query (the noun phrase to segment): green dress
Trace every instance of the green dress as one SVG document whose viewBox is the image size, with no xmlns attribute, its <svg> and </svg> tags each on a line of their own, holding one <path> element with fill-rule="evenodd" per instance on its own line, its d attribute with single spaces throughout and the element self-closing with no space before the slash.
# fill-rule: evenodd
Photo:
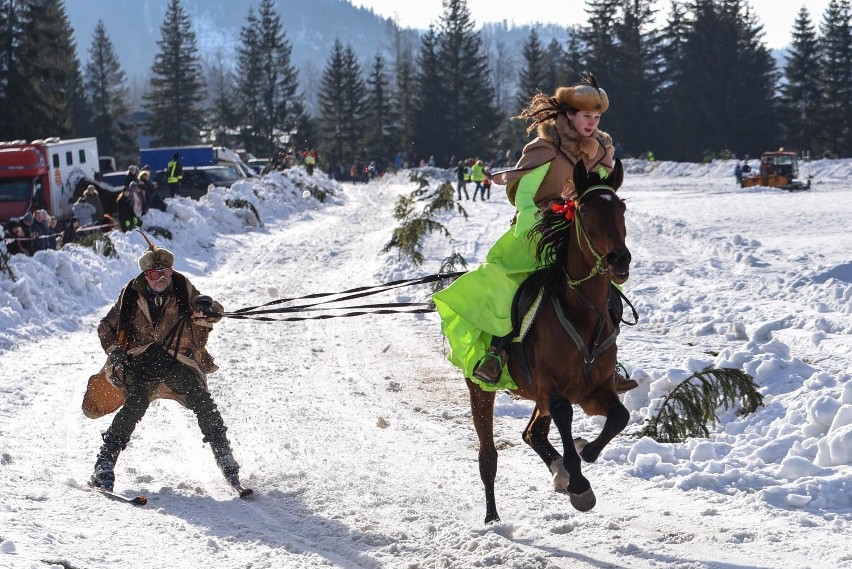
<svg viewBox="0 0 852 569">
<path fill-rule="evenodd" d="M 520 179 L 515 200 L 518 211 L 516 223 L 490 249 L 484 262 L 475 270 L 463 275 L 445 289 L 434 294 L 433 298 L 441 319 L 442 331 L 451 347 L 447 359 L 461 370 L 464 375 L 485 390 L 517 389 L 517 385 L 511 377 L 505 365 L 498 384 L 486 383 L 473 376 L 473 369 L 486 352 L 494 336 L 504 336 L 512 331 L 511 310 L 513 298 L 523 281 L 539 268 L 535 258 L 536 243 L 529 240 L 529 232 L 536 221 L 538 210 L 534 199 L 541 183 L 550 167 L 550 162 L 531 170 Z"/>
</svg>

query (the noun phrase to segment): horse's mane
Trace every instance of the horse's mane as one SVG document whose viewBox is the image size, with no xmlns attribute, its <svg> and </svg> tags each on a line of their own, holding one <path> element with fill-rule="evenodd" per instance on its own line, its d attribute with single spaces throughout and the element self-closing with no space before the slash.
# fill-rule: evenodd
<svg viewBox="0 0 852 569">
<path fill-rule="evenodd" d="M 564 214 L 553 211 L 553 204 L 558 206 L 566 204 L 566 200 L 555 200 L 549 207 L 541 211 L 541 218 L 529 232 L 530 239 L 540 236 L 536 249 L 536 259 L 543 272 L 542 284 L 546 293 L 554 292 L 564 283 L 565 277 L 564 269 L 558 261 L 566 258 L 573 223 L 567 220 Z"/>
</svg>

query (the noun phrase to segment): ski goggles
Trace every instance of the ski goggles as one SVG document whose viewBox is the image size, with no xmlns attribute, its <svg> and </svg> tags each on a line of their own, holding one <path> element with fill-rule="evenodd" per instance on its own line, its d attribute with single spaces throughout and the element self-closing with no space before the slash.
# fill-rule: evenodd
<svg viewBox="0 0 852 569">
<path fill-rule="evenodd" d="M 152 280 L 158 280 L 163 277 L 167 278 L 171 277 L 173 273 L 173 270 L 170 266 L 165 268 L 154 268 L 143 271 L 147 279 Z"/>
</svg>

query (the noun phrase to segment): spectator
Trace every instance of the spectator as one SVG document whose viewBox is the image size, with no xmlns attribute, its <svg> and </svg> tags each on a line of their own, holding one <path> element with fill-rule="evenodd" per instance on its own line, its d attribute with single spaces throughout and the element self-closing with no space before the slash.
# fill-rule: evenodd
<svg viewBox="0 0 852 569">
<path fill-rule="evenodd" d="M 132 189 L 129 187 L 125 187 L 117 199 L 116 204 L 117 214 L 120 228 L 122 232 L 126 232 L 142 225 L 141 221 L 136 215 L 134 210 Z M 131 182 L 131 186 L 135 186 L 136 182 Z"/>
<path fill-rule="evenodd" d="M 737 161 L 734 171 L 735 178 L 738 186 L 742 187 L 743 177 L 743 168 L 739 161 Z"/>
<path fill-rule="evenodd" d="M 144 204 L 145 198 L 138 181 L 131 182 L 129 187 L 133 200 L 132 200 L 134 212 L 137 218 L 141 218 L 147 211 L 147 210 Z"/>
<path fill-rule="evenodd" d="M 486 199 L 482 182 L 485 178 L 484 170 L 484 166 L 481 160 L 477 159 L 476 160 L 471 168 L 471 179 L 475 184 L 473 195 L 473 200 L 475 203 L 478 191 L 483 202 Z"/>
<path fill-rule="evenodd" d="M 94 218 L 96 211 L 96 207 L 87 201 L 86 202 L 85 196 L 81 196 L 72 207 L 72 214 L 79 222 L 81 226 L 86 226 L 94 224 Z"/>
<path fill-rule="evenodd" d="M 28 255 L 33 255 L 35 250 L 32 232 L 32 224 L 34 220 L 33 214 L 29 212 L 20 218 L 20 227 L 22 235 L 22 239 L 21 242 L 25 250 Z"/>
<path fill-rule="evenodd" d="M 182 178 L 182 169 L 179 152 L 175 152 L 173 155 L 173 159 L 167 164 L 167 181 L 169 188 L 169 196 L 173 198 L 180 193 L 180 185 Z"/>
<path fill-rule="evenodd" d="M 485 172 L 485 176 L 482 182 L 482 193 L 483 199 L 490 199 L 490 191 L 492 183 L 490 173 L 486 168 Z"/>
<path fill-rule="evenodd" d="M 23 224 L 13 222 L 9 226 L 9 239 L 6 243 L 7 250 L 9 254 L 20 254 L 29 255 L 31 254 L 28 237 L 25 231 Z"/>
<path fill-rule="evenodd" d="M 78 238 L 77 230 L 80 228 L 80 220 L 76 217 L 72 217 L 69 222 L 69 223 L 62 236 L 62 245 L 63 247 L 68 244 L 77 242 Z"/>
<path fill-rule="evenodd" d="M 83 194 L 85 201 L 95 207 L 95 211 L 92 215 L 93 221 L 99 223 L 104 219 L 104 209 L 97 190 L 94 185 L 89 185 L 86 189 Z"/>
<path fill-rule="evenodd" d="M 56 216 L 49 216 L 48 228 L 49 232 L 48 237 L 48 249 L 55 250 L 57 249 L 57 237 L 59 236 L 58 227 L 58 222 Z"/>
<path fill-rule="evenodd" d="M 139 178 L 139 183 L 144 185 L 145 194 L 147 198 L 147 209 L 153 208 L 163 211 L 167 210 L 164 200 L 166 196 L 164 190 L 159 187 L 156 181 L 150 178 L 150 169 L 144 168 L 140 171 Z"/>
<path fill-rule="evenodd" d="M 465 171 L 466 167 L 463 161 L 459 160 L 456 170 L 457 184 L 457 201 L 461 201 L 461 192 L 464 191 L 466 201 L 470 199 L 466 188 L 466 184 Z"/>
<path fill-rule="evenodd" d="M 32 217 L 33 221 L 30 227 L 30 235 L 33 239 L 33 252 L 49 249 L 49 216 L 46 210 L 39 209 L 34 212 Z"/>
<path fill-rule="evenodd" d="M 312 176 L 316 162 L 317 164 L 318 155 L 315 150 L 312 148 L 304 153 L 303 160 L 307 174 Z"/>
<path fill-rule="evenodd" d="M 127 187 L 132 182 L 136 181 L 139 171 L 139 167 L 135 165 L 130 165 L 126 173 L 124 181 L 124 186 Z"/>
</svg>

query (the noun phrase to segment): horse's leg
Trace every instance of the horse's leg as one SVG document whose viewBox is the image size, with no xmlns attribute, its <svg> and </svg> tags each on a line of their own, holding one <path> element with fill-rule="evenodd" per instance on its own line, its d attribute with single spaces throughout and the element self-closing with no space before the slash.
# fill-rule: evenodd
<svg viewBox="0 0 852 569">
<path fill-rule="evenodd" d="M 548 439 L 551 422 L 551 417 L 542 413 L 537 405 L 523 434 L 523 439 L 541 458 L 548 467 L 553 477 L 554 489 L 558 492 L 567 492 L 569 476 L 563 465 L 562 457 L 551 444 Z"/>
<path fill-rule="evenodd" d="M 560 434 L 563 444 L 563 464 L 569 475 L 569 481 L 567 489 L 573 507 L 580 511 L 587 511 L 592 509 L 596 503 L 596 499 L 589 482 L 583 475 L 581 471 L 581 460 L 575 448 L 572 433 L 573 408 L 570 401 L 554 390 L 551 394 L 549 402 L 550 406 L 550 414 Z"/>
<path fill-rule="evenodd" d="M 594 441 L 587 443 L 580 438 L 577 443 L 577 450 L 581 458 L 587 462 L 595 462 L 606 445 L 619 433 L 625 428 L 629 420 L 629 412 L 617 397 L 613 397 L 611 401 L 606 415 L 606 419 L 604 427 L 598 436 Z"/>
<path fill-rule="evenodd" d="M 478 459 L 480 475 L 485 488 L 486 502 L 486 512 L 485 523 L 496 522 L 500 519 L 497 513 L 494 486 L 497 468 L 497 451 L 493 438 L 493 412 L 495 396 L 495 392 L 485 392 L 468 379 L 466 380 L 469 390 L 473 423 L 479 440 L 479 448 Z"/>
</svg>

